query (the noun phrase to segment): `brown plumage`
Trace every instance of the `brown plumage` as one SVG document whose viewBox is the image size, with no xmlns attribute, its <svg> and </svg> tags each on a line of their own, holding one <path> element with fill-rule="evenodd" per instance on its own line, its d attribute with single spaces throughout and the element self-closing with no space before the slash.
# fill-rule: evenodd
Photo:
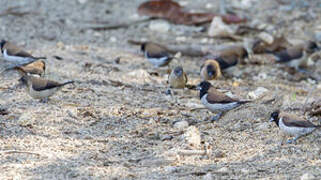
<svg viewBox="0 0 321 180">
<path fill-rule="evenodd" d="M 182 67 L 180 66 L 178 66 L 173 69 L 168 78 L 168 82 L 169 82 L 171 88 L 176 88 L 180 89 L 185 88 L 187 81 L 188 81 L 186 73 L 184 72 Z"/>
<path fill-rule="evenodd" d="M 141 51 L 144 52 L 144 55 L 146 59 L 156 67 L 160 67 L 168 65 L 173 58 L 167 51 L 167 49 L 161 45 L 156 43 L 150 42 L 146 42 L 141 45 Z"/>
<path fill-rule="evenodd" d="M 212 59 L 204 61 L 204 65 L 203 63 L 201 67 L 200 73 L 202 80 L 211 80 L 220 78 L 222 74 L 221 73 L 220 65 L 219 64 L 216 60 L 210 60 Z"/>
<path fill-rule="evenodd" d="M 200 99 L 203 105 L 208 109 L 213 112 L 218 113 L 217 115 L 212 118 L 212 121 L 215 121 L 219 119 L 223 114 L 225 112 L 235 108 L 245 103 L 250 102 L 251 101 L 243 101 L 236 99 L 230 97 L 216 90 L 210 83 L 206 81 L 202 81 L 199 85 L 198 87 L 200 91 Z"/>
<path fill-rule="evenodd" d="M 9 56 L 13 56 L 26 57 L 34 59 L 46 59 L 46 57 L 35 57 L 33 56 L 29 53 L 21 49 L 23 48 L 19 47 L 16 45 L 10 42 L 2 40 L 1 45 L 1 51 L 3 54 L 5 49 L 6 51 Z"/>
<path fill-rule="evenodd" d="M 305 135 L 313 132 L 316 128 L 320 128 L 321 127 L 320 125 L 316 125 L 309 121 L 297 116 L 293 114 L 290 114 L 278 111 L 276 111 L 271 114 L 271 117 L 270 121 L 274 121 L 279 128 L 284 132 L 291 135 L 295 136 L 296 137 L 288 141 L 288 143 L 290 143 L 294 142 L 299 138 Z"/>
<path fill-rule="evenodd" d="M 303 43 L 295 45 L 295 46 L 288 47 L 287 49 L 277 52 L 273 53 L 277 58 L 277 62 L 288 62 L 292 60 L 300 58 L 303 56 L 303 52 L 312 53 L 318 50 L 320 50 L 319 49 L 318 45 L 314 42 L 313 41 L 310 41 Z"/>
<path fill-rule="evenodd" d="M 27 87 L 27 91 L 30 96 L 36 99 L 46 99 L 51 96 L 58 90 L 63 86 L 72 83 L 74 83 L 74 81 L 68 81 L 64 83 L 60 83 L 55 81 L 44 79 L 45 78 L 36 77 L 25 74 L 19 81 L 24 85 Z"/>
<path fill-rule="evenodd" d="M 46 66 L 44 61 L 40 60 L 38 60 L 34 62 L 26 65 L 24 66 L 18 66 L 10 69 L 14 69 L 16 70 L 22 75 L 26 74 L 25 73 L 33 75 L 36 75 L 43 76 L 45 73 Z M 10 70 L 9 68 L 8 70 Z"/>
</svg>

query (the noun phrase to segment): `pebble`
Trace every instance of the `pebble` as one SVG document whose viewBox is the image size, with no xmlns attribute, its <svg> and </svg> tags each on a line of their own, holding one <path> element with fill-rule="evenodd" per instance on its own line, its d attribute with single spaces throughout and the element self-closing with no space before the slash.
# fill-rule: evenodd
<svg viewBox="0 0 321 180">
<path fill-rule="evenodd" d="M 189 125 L 187 121 L 183 120 L 181 121 L 179 121 L 174 124 L 174 128 L 180 130 L 185 130 Z"/>
<path fill-rule="evenodd" d="M 208 35 L 212 37 L 218 37 L 225 36 L 229 35 L 234 34 L 234 30 L 229 26 L 227 25 L 223 22 L 221 17 L 214 17 L 211 23 L 210 27 L 208 31 Z"/>
<path fill-rule="evenodd" d="M 261 123 L 258 127 L 257 125 L 256 130 L 260 130 L 259 131 L 263 130 L 267 130 L 269 127 L 269 122 L 263 122 L 265 123 Z"/>
<path fill-rule="evenodd" d="M 211 173 L 207 173 L 204 177 L 203 175 L 203 180 L 210 180 L 214 179 L 212 174 Z"/>
<path fill-rule="evenodd" d="M 82 4 L 86 3 L 88 1 L 86 0 L 78 0 L 79 3 Z"/>
<path fill-rule="evenodd" d="M 193 126 L 189 126 L 191 127 L 188 127 L 186 133 L 185 131 L 184 136 L 189 145 L 193 147 L 191 148 L 198 149 L 199 149 L 201 145 L 201 139 L 200 132 L 197 127 Z"/>
<path fill-rule="evenodd" d="M 258 36 L 260 39 L 269 44 L 272 44 L 274 40 L 273 36 L 265 32 L 261 32 Z"/>
<path fill-rule="evenodd" d="M 149 25 L 149 28 L 150 30 L 164 33 L 168 32 L 170 28 L 170 24 L 166 21 L 162 20 L 157 20 L 155 21 L 151 21 Z"/>
<path fill-rule="evenodd" d="M 113 36 L 109 38 L 109 41 L 112 42 L 116 42 L 117 40 L 117 38 Z"/>
<path fill-rule="evenodd" d="M 269 91 L 269 90 L 263 87 L 258 87 L 257 89 L 248 93 L 248 97 L 252 99 L 256 99 L 261 97 Z"/>
<path fill-rule="evenodd" d="M 300 178 L 300 180 L 310 180 L 315 179 L 315 176 L 313 174 L 309 173 L 307 173 L 303 174 Z"/>
<path fill-rule="evenodd" d="M 315 31 L 314 34 L 316 41 L 321 42 L 321 31 Z"/>
<path fill-rule="evenodd" d="M 184 42 L 188 39 L 184 36 L 178 36 L 180 37 L 176 37 L 176 41 L 179 42 Z"/>
</svg>

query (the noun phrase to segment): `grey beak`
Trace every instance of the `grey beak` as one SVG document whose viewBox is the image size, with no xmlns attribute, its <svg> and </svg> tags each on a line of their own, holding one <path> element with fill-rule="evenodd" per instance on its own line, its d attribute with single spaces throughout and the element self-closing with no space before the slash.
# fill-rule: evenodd
<svg viewBox="0 0 321 180">
<path fill-rule="evenodd" d="M 196 86 L 196 90 L 201 90 L 202 89 L 201 86 L 197 85 L 199 86 Z"/>
<path fill-rule="evenodd" d="M 273 122 L 275 120 L 271 117 L 269 121 L 269 122 Z"/>
</svg>

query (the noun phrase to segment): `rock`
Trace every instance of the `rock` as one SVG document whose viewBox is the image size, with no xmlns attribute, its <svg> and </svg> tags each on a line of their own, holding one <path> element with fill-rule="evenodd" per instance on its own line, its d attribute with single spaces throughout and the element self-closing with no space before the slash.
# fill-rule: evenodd
<svg viewBox="0 0 321 180">
<path fill-rule="evenodd" d="M 303 174 L 300 178 L 300 180 L 310 180 L 315 179 L 315 176 L 313 174 L 309 173 L 307 173 Z"/>
<path fill-rule="evenodd" d="M 167 21 L 161 20 L 158 20 L 150 22 L 149 27 L 150 30 L 164 33 L 169 31 L 170 27 L 170 25 Z"/>
<path fill-rule="evenodd" d="M 208 31 L 208 35 L 212 37 L 217 37 L 228 36 L 234 34 L 234 30 L 229 26 L 227 25 L 223 22 L 221 17 L 215 16 L 217 17 L 214 17 L 211 23 L 210 27 Z"/>
<path fill-rule="evenodd" d="M 169 173 L 173 173 L 178 172 L 179 168 L 178 170 L 178 167 L 174 166 L 167 166 L 169 167 L 165 167 L 164 170 Z"/>
<path fill-rule="evenodd" d="M 321 42 L 321 30 L 319 31 L 315 31 L 314 34 L 316 41 Z"/>
<path fill-rule="evenodd" d="M 113 36 L 109 38 L 109 41 L 112 42 L 116 42 L 117 40 L 117 38 Z"/>
<path fill-rule="evenodd" d="M 256 130 L 260 130 L 259 131 L 263 130 L 267 130 L 269 127 L 269 123 L 267 122 L 263 122 L 265 123 L 262 123 L 256 127 Z"/>
<path fill-rule="evenodd" d="M 263 87 L 259 87 L 254 91 L 252 91 L 248 93 L 248 97 L 252 99 L 256 99 L 261 97 L 269 91 L 269 90 Z"/>
<path fill-rule="evenodd" d="M 88 1 L 86 0 L 78 0 L 79 3 L 82 4 L 86 3 Z"/>
<path fill-rule="evenodd" d="M 207 173 L 204 177 L 203 175 L 203 180 L 210 180 L 214 179 L 212 174 L 211 173 Z"/>
<path fill-rule="evenodd" d="M 179 42 L 184 42 L 188 39 L 184 36 L 178 36 L 180 37 L 176 37 L 176 41 Z"/>
<path fill-rule="evenodd" d="M 219 169 L 218 168 L 217 172 L 224 173 L 228 173 L 229 169 L 227 167 L 223 167 Z"/>
<path fill-rule="evenodd" d="M 185 130 L 189 125 L 187 121 L 183 120 L 181 121 L 179 121 L 174 124 L 174 128 L 183 131 L 181 130 Z"/>
<path fill-rule="evenodd" d="M 268 44 L 272 44 L 274 40 L 274 37 L 271 35 L 265 32 L 261 32 L 258 36 L 259 38 Z"/>
<path fill-rule="evenodd" d="M 184 136 L 186 140 L 191 147 L 195 149 L 199 149 L 201 145 L 201 138 L 199 130 L 194 126 L 190 126 L 184 134 Z"/>
</svg>

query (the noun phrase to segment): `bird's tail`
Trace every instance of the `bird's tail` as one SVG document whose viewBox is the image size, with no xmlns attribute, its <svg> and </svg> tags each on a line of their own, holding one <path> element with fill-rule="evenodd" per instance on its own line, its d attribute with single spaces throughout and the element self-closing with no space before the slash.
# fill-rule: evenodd
<svg viewBox="0 0 321 180">
<path fill-rule="evenodd" d="M 69 84 L 73 84 L 75 82 L 73 81 L 68 81 L 59 85 L 62 86 Z"/>
<path fill-rule="evenodd" d="M 47 59 L 47 57 L 32 57 L 37 60 L 42 59 Z"/>
<path fill-rule="evenodd" d="M 248 103 L 253 101 L 249 100 L 243 100 L 238 102 L 240 103 L 238 104 L 243 104 Z"/>
</svg>

